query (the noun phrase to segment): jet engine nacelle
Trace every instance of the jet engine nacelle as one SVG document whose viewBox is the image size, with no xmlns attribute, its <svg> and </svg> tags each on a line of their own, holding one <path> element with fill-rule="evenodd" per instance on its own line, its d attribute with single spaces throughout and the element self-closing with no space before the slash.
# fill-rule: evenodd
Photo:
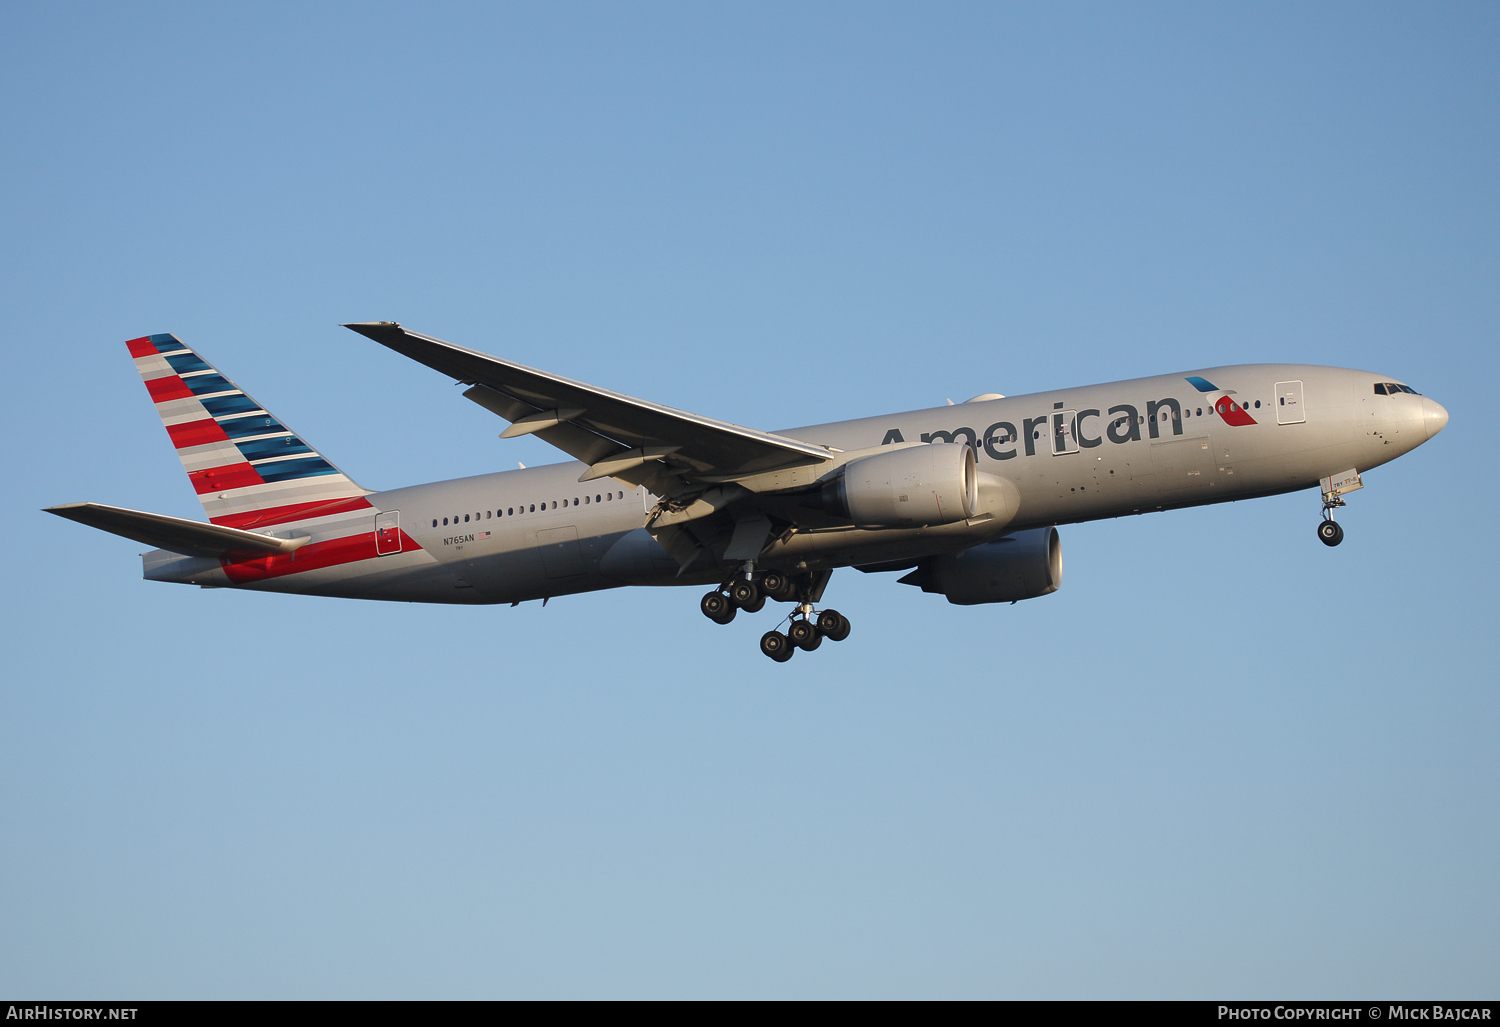
<svg viewBox="0 0 1500 1027">
<path fill-rule="evenodd" d="M 978 474 L 974 449 L 964 444 L 932 443 L 851 460 L 834 479 L 824 484 L 820 500 L 824 509 L 866 528 L 914 527 L 952 523 L 970 518 L 978 509 Z"/>
<path fill-rule="evenodd" d="M 902 583 L 918 585 L 925 592 L 943 594 L 951 604 L 962 605 L 1018 601 L 1050 594 L 1059 588 L 1062 580 L 1062 559 L 1060 538 L 1055 526 L 1017 532 L 995 541 L 978 545 L 958 553 L 941 555 L 922 560 L 913 572 L 900 579 Z"/>
</svg>

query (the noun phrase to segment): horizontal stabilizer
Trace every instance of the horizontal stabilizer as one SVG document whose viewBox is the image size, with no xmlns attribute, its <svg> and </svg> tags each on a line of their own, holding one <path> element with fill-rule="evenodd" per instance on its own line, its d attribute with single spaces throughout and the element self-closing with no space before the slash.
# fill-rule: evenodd
<svg viewBox="0 0 1500 1027">
<path fill-rule="evenodd" d="M 290 539 L 278 539 L 254 532 L 175 517 L 92 503 L 73 503 L 47 508 L 47 512 L 145 544 L 185 555 L 213 557 L 232 552 L 286 553 L 293 551 L 311 539 L 308 535 Z"/>
</svg>

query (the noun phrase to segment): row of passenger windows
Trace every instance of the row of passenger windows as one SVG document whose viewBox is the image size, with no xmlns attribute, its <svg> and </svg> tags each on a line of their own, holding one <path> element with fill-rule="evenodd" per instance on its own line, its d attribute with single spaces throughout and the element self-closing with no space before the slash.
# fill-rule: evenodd
<svg viewBox="0 0 1500 1027">
<path fill-rule="evenodd" d="M 1377 395 L 1397 395 L 1403 393 L 1414 395 L 1422 395 L 1408 386 L 1390 382 L 1374 383 L 1374 393 Z"/>
<path fill-rule="evenodd" d="M 575 496 L 571 501 L 567 500 L 546 502 L 502 508 L 490 511 L 475 512 L 472 517 L 474 521 L 496 517 L 513 516 L 540 510 L 557 509 L 560 501 L 563 507 L 586 505 L 593 503 L 611 502 L 617 499 L 623 500 L 626 494 L 622 491 L 600 494 L 596 494 L 592 497 L 585 495 L 581 500 Z M 471 521 L 471 514 L 460 515 L 454 514 L 451 519 L 452 524 L 467 523 Z M 440 524 L 447 527 L 450 523 L 450 517 L 443 517 Z M 439 527 L 439 519 L 433 519 L 432 524 L 434 528 Z"/>
</svg>

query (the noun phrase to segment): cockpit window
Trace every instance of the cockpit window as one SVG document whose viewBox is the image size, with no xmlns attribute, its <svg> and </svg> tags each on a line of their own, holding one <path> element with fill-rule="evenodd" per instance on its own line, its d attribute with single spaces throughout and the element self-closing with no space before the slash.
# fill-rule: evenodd
<svg viewBox="0 0 1500 1027">
<path fill-rule="evenodd" d="M 1377 395 L 1386 395 L 1386 388 L 1384 383 L 1375 383 L 1374 388 L 1374 393 Z"/>
<path fill-rule="evenodd" d="M 1407 385 L 1400 385 L 1399 387 L 1402 392 L 1413 395 L 1422 395 Z"/>
</svg>

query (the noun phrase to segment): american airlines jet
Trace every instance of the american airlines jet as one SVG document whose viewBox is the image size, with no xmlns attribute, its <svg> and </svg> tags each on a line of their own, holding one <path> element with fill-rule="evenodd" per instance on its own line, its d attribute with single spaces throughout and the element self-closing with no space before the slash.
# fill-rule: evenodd
<svg viewBox="0 0 1500 1027">
<path fill-rule="evenodd" d="M 126 343 L 208 517 L 209 523 L 91 503 L 56 506 L 47 511 L 157 548 L 142 557 L 147 580 L 275 592 L 428 603 L 511 604 L 627 585 L 711 585 L 699 604 L 704 615 L 722 625 L 773 600 L 793 610 L 759 645 L 776 662 L 850 635 L 849 619 L 820 603 L 835 568 L 908 572 L 898 580 L 958 604 L 1007 603 L 1048 595 L 1062 584 L 1058 525 L 1321 488 L 1320 541 L 1336 547 L 1344 532 L 1333 516 L 1367 471 L 1424 444 L 1448 423 L 1445 408 L 1388 375 L 1331 367 L 1271 364 L 1226 366 L 1014 397 L 986 393 L 964 403 L 774 432 L 747 428 L 614 393 L 406 330 L 394 321 L 345 326 L 469 386 L 463 395 L 507 422 L 502 439 L 534 433 L 575 461 L 382 491 L 364 489 L 171 333 Z"/>
</svg>

